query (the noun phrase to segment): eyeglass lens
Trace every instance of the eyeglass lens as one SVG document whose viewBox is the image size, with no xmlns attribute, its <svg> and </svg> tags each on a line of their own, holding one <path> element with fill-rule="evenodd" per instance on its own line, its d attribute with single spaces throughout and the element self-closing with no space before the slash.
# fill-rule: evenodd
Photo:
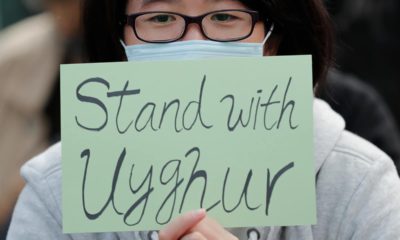
<svg viewBox="0 0 400 240">
<path fill-rule="evenodd" d="M 231 10 L 233 11 L 227 11 L 215 12 L 205 15 L 201 23 L 204 34 L 211 39 L 219 41 L 226 41 L 232 39 L 236 39 L 248 36 L 253 28 L 252 24 L 253 22 L 251 14 L 247 12 Z M 148 13 L 138 16 L 135 21 L 135 30 L 138 37 L 144 40 L 157 42 L 158 41 L 171 41 L 181 38 L 185 30 L 186 24 L 184 17 L 177 14 L 162 12 L 157 13 Z"/>
</svg>

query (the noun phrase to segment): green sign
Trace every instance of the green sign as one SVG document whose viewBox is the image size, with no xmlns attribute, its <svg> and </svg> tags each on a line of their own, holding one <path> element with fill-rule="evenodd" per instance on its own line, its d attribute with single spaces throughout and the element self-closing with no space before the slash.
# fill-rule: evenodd
<svg viewBox="0 0 400 240">
<path fill-rule="evenodd" d="M 209 215 L 226 227 L 238 227 L 284 225 L 307 225 L 316 223 L 316 205 L 312 129 L 312 69 L 311 56 L 289 56 L 285 57 L 233 58 L 210 60 L 154 62 L 133 62 L 66 65 L 61 66 L 63 202 L 63 229 L 65 233 L 153 230 L 160 229 L 177 215 L 193 209 L 206 208 Z"/>
</svg>

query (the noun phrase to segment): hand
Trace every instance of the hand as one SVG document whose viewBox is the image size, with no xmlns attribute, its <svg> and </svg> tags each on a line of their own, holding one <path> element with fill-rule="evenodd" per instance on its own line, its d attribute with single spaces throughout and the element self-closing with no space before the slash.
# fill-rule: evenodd
<svg viewBox="0 0 400 240">
<path fill-rule="evenodd" d="M 185 240 L 237 240 L 237 238 L 222 227 L 219 223 L 212 219 L 206 216 L 205 210 L 199 210 L 195 212 L 190 212 L 182 215 L 177 218 L 167 225 L 164 229 L 159 232 L 159 240 L 178 240 L 176 239 Z"/>
<path fill-rule="evenodd" d="M 206 217 L 206 212 L 203 208 L 199 210 L 193 211 L 185 213 L 182 215 L 178 217 L 169 223 L 166 227 L 159 231 L 159 240 L 177 240 L 187 233 L 197 224 Z"/>
<path fill-rule="evenodd" d="M 202 220 L 190 230 L 191 231 L 180 239 L 182 240 L 238 240 L 238 238 L 233 235 L 229 232 L 216 221 L 213 219 L 206 216 L 203 220 Z"/>
</svg>

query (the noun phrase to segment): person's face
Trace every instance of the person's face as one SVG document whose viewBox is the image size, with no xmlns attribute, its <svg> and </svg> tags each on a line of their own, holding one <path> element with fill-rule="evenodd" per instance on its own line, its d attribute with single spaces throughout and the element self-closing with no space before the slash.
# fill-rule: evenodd
<svg viewBox="0 0 400 240">
<path fill-rule="evenodd" d="M 163 11 L 174 12 L 190 16 L 198 16 L 210 12 L 218 10 L 236 9 L 243 10 L 249 9 L 238 0 L 128 0 L 126 10 L 126 14 L 129 15 L 137 13 L 153 11 Z M 199 25 L 195 24 L 189 24 L 185 35 L 178 41 L 197 40 L 207 40 L 207 38 L 203 35 Z M 266 36 L 264 23 L 260 21 L 255 24 L 254 30 L 248 38 L 241 40 L 241 42 L 262 42 Z M 144 44 L 141 40 L 137 38 L 130 26 L 126 25 L 124 29 L 124 40 L 127 45 Z M 266 55 L 273 55 L 276 51 L 272 48 L 266 48 Z"/>
</svg>

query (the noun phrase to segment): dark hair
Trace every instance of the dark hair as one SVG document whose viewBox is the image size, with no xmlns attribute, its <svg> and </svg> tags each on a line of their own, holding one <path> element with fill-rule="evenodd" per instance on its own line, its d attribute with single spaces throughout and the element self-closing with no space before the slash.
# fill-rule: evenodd
<svg viewBox="0 0 400 240">
<path fill-rule="evenodd" d="M 321 0 L 240 0 L 246 5 L 251 8 L 260 12 L 261 16 L 264 16 L 275 23 L 276 29 L 275 33 L 282 35 L 282 40 L 278 51 L 278 55 L 288 55 L 311 54 L 313 58 L 313 74 L 314 84 L 325 79 L 328 70 L 331 65 L 333 52 L 333 32 L 330 17 Z M 83 22 L 84 38 L 87 54 L 87 61 L 92 62 L 103 62 L 120 61 L 126 59 L 124 51 L 119 41 L 122 36 L 123 28 L 119 25 L 119 21 L 124 13 L 128 0 L 85 0 L 83 10 Z"/>
</svg>

